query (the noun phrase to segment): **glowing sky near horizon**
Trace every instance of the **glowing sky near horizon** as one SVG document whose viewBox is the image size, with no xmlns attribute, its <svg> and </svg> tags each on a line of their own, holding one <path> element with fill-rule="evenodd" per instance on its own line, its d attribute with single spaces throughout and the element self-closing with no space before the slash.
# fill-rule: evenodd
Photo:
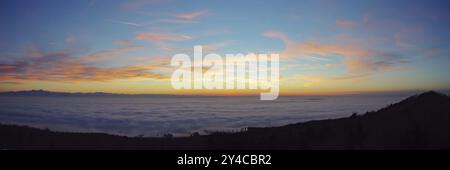
<svg viewBox="0 0 450 170">
<path fill-rule="evenodd" d="M 446 89 L 450 88 L 450 17 L 449 2 L 445 0 L 438 1 L 408 0 L 376 0 L 372 1 L 356 0 L 319 0 L 309 1 L 303 0 L 283 1 L 237 0 L 221 1 L 135 0 L 126 1 L 116 0 L 1 0 L 0 7 L 0 91 L 10 91 L 40 89 L 55 91 L 76 92 L 146 93 L 167 94 L 216 94 L 239 95 L 252 94 L 252 91 L 174 91 L 171 87 L 169 78 L 173 70 L 169 65 L 171 57 L 177 53 L 192 53 L 194 45 L 203 45 L 206 51 L 220 54 L 237 53 L 281 53 L 281 94 L 333 94 L 357 92 Z"/>
</svg>

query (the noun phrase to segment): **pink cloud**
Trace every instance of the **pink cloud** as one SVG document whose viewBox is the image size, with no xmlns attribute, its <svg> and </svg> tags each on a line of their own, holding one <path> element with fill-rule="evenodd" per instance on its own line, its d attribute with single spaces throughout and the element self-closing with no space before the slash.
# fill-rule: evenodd
<svg viewBox="0 0 450 170">
<path fill-rule="evenodd" d="M 185 24 L 199 23 L 198 19 L 209 14 L 209 11 L 205 10 L 200 10 L 202 11 L 192 11 L 194 12 L 176 14 L 172 15 L 172 18 L 165 19 L 161 19 L 160 21 L 166 23 Z"/>
<path fill-rule="evenodd" d="M 17 67 L 13 65 L 0 64 L 0 70 L 13 69 Z"/>
<path fill-rule="evenodd" d="M 110 22 L 121 24 L 126 25 L 137 27 L 141 27 L 143 25 L 135 22 L 126 21 L 116 20 L 110 20 Z"/>
<path fill-rule="evenodd" d="M 71 60 L 76 60 L 77 62 L 88 63 L 96 63 L 101 61 L 117 59 L 119 57 L 123 56 L 128 52 L 143 48 L 142 46 L 134 45 L 129 42 L 126 40 L 120 40 L 118 41 L 114 42 L 120 46 L 120 47 L 108 49 L 91 54 L 73 59 Z"/>
<path fill-rule="evenodd" d="M 386 70 L 391 68 L 397 63 L 397 60 L 393 58 L 389 58 L 389 54 L 385 54 L 381 52 L 374 51 L 354 44 L 330 44 L 315 42 L 297 42 L 291 39 L 286 35 L 282 33 L 278 32 L 264 32 L 263 35 L 270 38 L 280 39 L 285 43 L 286 49 L 280 52 L 280 56 L 286 59 L 293 58 L 310 59 L 307 57 L 312 54 L 316 55 L 320 58 L 325 57 L 337 54 L 343 57 L 342 65 L 343 63 L 351 74 L 358 73 L 370 72 L 380 70 Z"/>
<path fill-rule="evenodd" d="M 365 14 L 363 17 L 363 22 L 365 23 L 369 23 L 370 21 L 370 15 L 369 14 Z"/>
<path fill-rule="evenodd" d="M 417 41 L 418 37 L 417 36 L 420 31 L 419 29 L 415 28 L 406 28 L 401 30 L 394 35 L 394 39 L 397 46 L 400 47 L 406 48 L 407 47 L 413 47 Z"/>
<path fill-rule="evenodd" d="M 184 41 L 192 39 L 192 37 L 187 35 L 181 34 L 166 33 L 152 32 L 143 32 L 145 33 L 140 33 L 135 36 L 136 39 L 146 41 L 159 43 L 173 41 Z"/>
<path fill-rule="evenodd" d="M 349 20 L 339 19 L 337 20 L 336 21 L 336 25 L 343 28 L 349 28 L 353 27 L 354 23 L 351 21 Z"/>
<path fill-rule="evenodd" d="M 206 51 L 211 52 L 216 51 L 225 47 L 230 43 L 226 42 L 223 42 L 221 43 L 217 43 L 207 44 L 203 45 L 203 50 Z"/>
<path fill-rule="evenodd" d="M 176 19 L 162 19 L 161 22 L 168 23 L 183 24 L 187 24 L 198 23 L 198 21 L 192 20 Z"/>
<path fill-rule="evenodd" d="M 178 18 L 188 20 L 193 20 L 206 15 L 210 13 L 206 10 L 202 10 L 200 11 L 195 11 L 187 13 L 176 14 L 175 17 Z"/>
<path fill-rule="evenodd" d="M 286 42 L 289 41 L 289 37 L 288 39 L 287 35 L 284 34 L 279 32 L 265 32 L 264 31 L 263 36 L 271 38 L 280 39 Z"/>
<path fill-rule="evenodd" d="M 73 44 L 77 43 L 78 40 L 77 39 L 75 36 L 70 36 L 66 38 L 65 41 L 67 44 Z"/>
</svg>

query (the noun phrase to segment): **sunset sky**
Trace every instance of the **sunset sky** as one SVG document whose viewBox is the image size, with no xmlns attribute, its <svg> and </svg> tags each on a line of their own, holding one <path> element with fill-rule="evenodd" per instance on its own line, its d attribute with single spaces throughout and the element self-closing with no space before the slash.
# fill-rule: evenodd
<svg viewBox="0 0 450 170">
<path fill-rule="evenodd" d="M 427 0 L 385 0 L 363 1 L 315 0 L 311 1 L 299 0 L 288 1 L 250 0 L 205 1 L 155 0 L 1 0 L 0 5 L 0 91 L 13 91 L 39 89 L 68 92 L 95 92 L 165 94 L 219 94 L 236 95 L 253 93 L 246 91 L 174 91 L 170 84 L 170 77 L 174 69 L 169 63 L 173 55 L 179 53 L 192 53 L 194 45 L 203 45 L 205 53 L 214 52 L 222 55 L 230 53 L 280 53 L 281 82 L 280 87 L 282 95 L 310 94 L 331 94 L 409 90 L 433 90 L 450 89 L 450 2 L 446 0 L 439 1 Z"/>
</svg>

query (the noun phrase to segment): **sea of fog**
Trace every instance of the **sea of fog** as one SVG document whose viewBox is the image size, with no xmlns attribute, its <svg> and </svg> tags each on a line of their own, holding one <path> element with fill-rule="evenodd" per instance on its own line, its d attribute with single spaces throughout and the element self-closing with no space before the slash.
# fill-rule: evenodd
<svg viewBox="0 0 450 170">
<path fill-rule="evenodd" d="M 87 97 L 62 97 L 12 96 L 0 96 L 0 122 L 6 124 L 16 124 L 49 129 L 56 131 L 85 132 L 100 132 L 112 134 L 131 136 L 161 136 L 168 133 L 176 135 L 187 135 L 194 132 L 204 133 L 210 131 L 232 131 L 247 127 L 262 127 L 277 126 L 312 120 L 346 117 L 356 112 L 362 113 L 379 109 L 408 97 L 408 95 L 355 95 L 353 96 L 316 97 L 282 97 L 274 101 L 261 101 L 256 97 L 193 97 L 157 96 L 151 97 L 147 96 Z"/>
</svg>

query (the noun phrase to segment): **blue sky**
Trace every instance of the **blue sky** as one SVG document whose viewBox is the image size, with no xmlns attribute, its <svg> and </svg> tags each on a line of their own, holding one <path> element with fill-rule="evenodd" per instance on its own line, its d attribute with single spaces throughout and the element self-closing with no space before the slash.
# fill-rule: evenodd
<svg viewBox="0 0 450 170">
<path fill-rule="evenodd" d="M 291 94 L 307 94 L 432 89 L 448 89 L 450 85 L 449 71 L 450 61 L 450 37 L 449 33 L 450 23 L 449 1 L 422 1 L 406 0 L 384 1 L 317 0 L 311 1 L 298 0 L 290 1 L 253 0 L 207 1 L 147 0 L 123 1 L 119 0 L 4 0 L 0 6 L 0 91 L 17 90 L 42 89 L 60 91 L 95 91 L 137 93 L 173 93 L 165 77 L 170 76 L 170 68 L 166 68 L 169 61 L 174 54 L 191 50 L 195 44 L 209 47 L 210 51 L 221 54 L 232 53 L 263 53 L 276 52 L 281 54 L 282 70 L 282 93 Z"/>
</svg>

